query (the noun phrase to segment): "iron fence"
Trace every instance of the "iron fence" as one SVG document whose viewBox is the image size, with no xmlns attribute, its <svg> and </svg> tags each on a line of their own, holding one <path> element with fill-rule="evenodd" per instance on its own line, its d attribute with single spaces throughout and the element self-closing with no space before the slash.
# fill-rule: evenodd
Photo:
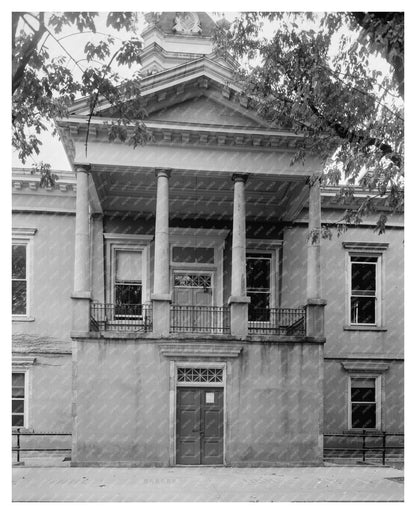
<svg viewBox="0 0 416 514">
<path fill-rule="evenodd" d="M 403 457 L 404 447 L 404 433 L 399 433 L 377 432 L 362 430 L 355 433 L 332 433 L 324 434 L 324 457 L 327 459 L 331 457 L 331 454 L 337 457 L 359 457 L 364 463 L 369 456 L 373 457 L 381 458 L 383 465 L 384 465 L 388 456 Z M 337 444 L 337 439 L 342 441 Z"/>
<path fill-rule="evenodd" d="M 59 446 L 58 447 L 52 446 L 46 444 L 41 447 L 36 444 L 22 447 L 21 440 L 22 437 L 48 437 L 53 440 L 54 439 L 62 437 L 69 437 L 73 435 L 71 433 L 63 432 L 21 432 L 21 429 L 17 429 L 12 431 L 12 435 L 15 439 L 15 443 L 12 443 L 12 452 L 16 452 L 16 462 L 19 463 L 21 462 L 21 453 L 32 452 L 70 452 L 73 450 L 70 448 Z"/>
<path fill-rule="evenodd" d="M 92 331 L 123 330 L 148 332 L 152 331 L 152 306 L 149 304 L 114 304 L 93 302 L 91 305 L 90 318 L 90 326 Z"/>
<path fill-rule="evenodd" d="M 302 308 L 285 308 L 249 309 L 249 334 L 255 334 L 291 335 L 300 336 L 306 335 L 306 310 L 303 306 Z"/>
<path fill-rule="evenodd" d="M 186 306 L 172 305 L 170 312 L 170 326 L 171 332 L 197 332 L 219 334 L 226 334 L 230 333 L 230 311 L 228 306 L 221 307 L 215 306 Z"/>
</svg>

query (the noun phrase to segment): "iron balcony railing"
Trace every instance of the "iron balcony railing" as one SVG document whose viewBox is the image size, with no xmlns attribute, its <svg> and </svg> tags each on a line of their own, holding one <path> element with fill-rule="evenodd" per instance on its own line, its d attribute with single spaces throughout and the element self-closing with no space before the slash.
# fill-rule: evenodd
<svg viewBox="0 0 416 514">
<path fill-rule="evenodd" d="M 306 333 L 306 309 L 302 307 L 300 308 L 280 308 L 258 309 L 249 309 L 249 334 L 266 334 L 275 335 L 298 336 L 304 336 Z"/>
<path fill-rule="evenodd" d="M 93 302 L 91 305 L 90 318 L 91 331 L 99 331 L 118 330 L 152 332 L 152 306 L 148 304 L 114 304 Z"/>
<path fill-rule="evenodd" d="M 172 305 L 170 312 L 170 328 L 171 332 L 197 332 L 219 334 L 226 334 L 230 333 L 230 310 L 228 306 L 221 307 L 215 306 L 188 306 Z"/>
</svg>

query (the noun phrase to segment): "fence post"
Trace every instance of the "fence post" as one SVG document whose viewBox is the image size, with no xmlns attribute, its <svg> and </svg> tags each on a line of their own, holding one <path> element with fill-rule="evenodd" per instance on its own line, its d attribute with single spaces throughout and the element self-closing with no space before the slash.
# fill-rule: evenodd
<svg viewBox="0 0 416 514">
<path fill-rule="evenodd" d="M 363 462 L 365 462 L 365 442 L 366 432 L 364 428 L 363 431 L 363 447 L 362 445 L 363 453 Z"/>
<path fill-rule="evenodd" d="M 383 431 L 383 445 L 382 462 L 383 466 L 385 465 L 386 453 L 386 433 L 387 432 Z"/>
<path fill-rule="evenodd" d="M 19 464 L 20 460 L 20 430 L 18 427 L 17 432 L 17 461 Z"/>
</svg>

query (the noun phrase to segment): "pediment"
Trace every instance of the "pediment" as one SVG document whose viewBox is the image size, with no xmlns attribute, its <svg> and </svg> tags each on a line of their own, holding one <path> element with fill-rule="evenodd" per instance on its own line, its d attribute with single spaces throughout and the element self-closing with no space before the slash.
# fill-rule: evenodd
<svg viewBox="0 0 416 514">
<path fill-rule="evenodd" d="M 264 125 L 256 121 L 253 116 L 246 115 L 239 111 L 239 107 L 234 105 L 226 100 L 222 102 L 206 96 L 201 96 L 189 99 L 161 108 L 157 106 L 149 106 L 151 113 L 147 119 L 149 121 L 161 121 L 177 123 L 192 123 L 227 126 L 252 127 L 264 127 Z"/>
</svg>

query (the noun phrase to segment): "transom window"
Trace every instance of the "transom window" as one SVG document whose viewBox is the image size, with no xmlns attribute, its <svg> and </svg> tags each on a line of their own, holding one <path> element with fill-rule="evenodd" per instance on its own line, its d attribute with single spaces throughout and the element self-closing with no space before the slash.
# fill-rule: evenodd
<svg viewBox="0 0 416 514">
<path fill-rule="evenodd" d="M 358 256 L 350 255 L 350 320 L 351 324 L 376 324 L 377 320 L 377 305 L 378 289 L 377 284 L 378 260 L 378 256 Z"/>
<path fill-rule="evenodd" d="M 16 372 L 12 374 L 12 427 L 20 428 L 25 426 L 25 372 Z"/>
<path fill-rule="evenodd" d="M 212 274 L 196 274 L 178 273 L 174 273 L 174 287 L 191 287 L 208 289 L 212 287 Z"/>
<path fill-rule="evenodd" d="M 223 383 L 223 368 L 195 368 L 191 367 L 187 368 L 183 367 L 177 368 L 177 381 L 181 383 Z"/>
<path fill-rule="evenodd" d="M 364 429 L 377 428 L 377 403 L 376 378 L 364 378 L 351 378 L 350 392 L 351 404 L 351 414 L 350 427 Z"/>
<path fill-rule="evenodd" d="M 251 300 L 248 310 L 249 321 L 270 321 L 271 284 L 271 263 L 272 255 L 269 253 L 247 253 L 246 258 L 247 293 Z"/>
<path fill-rule="evenodd" d="M 27 244 L 13 244 L 12 247 L 12 315 L 26 315 L 27 313 L 28 290 L 27 277 Z"/>
</svg>

